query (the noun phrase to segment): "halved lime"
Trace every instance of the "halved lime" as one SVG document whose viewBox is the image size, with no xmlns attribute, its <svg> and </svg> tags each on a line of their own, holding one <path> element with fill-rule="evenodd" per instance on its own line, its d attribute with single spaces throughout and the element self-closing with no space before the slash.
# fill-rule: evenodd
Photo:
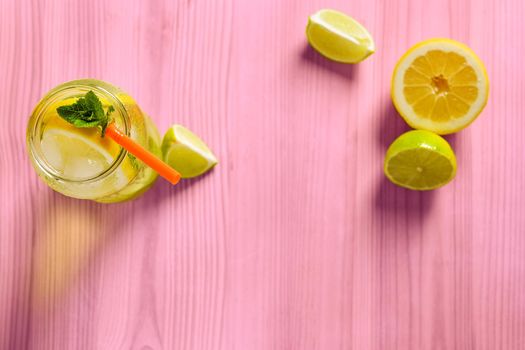
<svg viewBox="0 0 525 350">
<path fill-rule="evenodd" d="M 405 133 L 398 137 L 390 146 L 385 157 L 384 168 L 385 175 L 395 184 L 409 189 L 418 190 L 430 190 L 438 188 L 446 184 L 452 180 L 456 173 L 456 158 L 454 152 L 447 141 L 437 134 L 423 130 L 414 130 Z"/>
<path fill-rule="evenodd" d="M 357 63 L 362 61 L 369 56 L 375 51 L 375 45 L 372 37 L 365 27 L 354 19 L 347 15 L 338 11 L 329 9 L 323 9 L 309 17 L 306 33 L 310 45 L 322 55 L 332 60 L 344 63 Z"/>
<path fill-rule="evenodd" d="M 164 136 L 162 144 L 162 152 L 164 161 L 180 173 L 182 178 L 192 178 L 203 174 L 215 166 L 218 162 L 216 157 L 204 142 L 196 135 L 186 128 L 180 125 L 173 125 Z"/>
</svg>

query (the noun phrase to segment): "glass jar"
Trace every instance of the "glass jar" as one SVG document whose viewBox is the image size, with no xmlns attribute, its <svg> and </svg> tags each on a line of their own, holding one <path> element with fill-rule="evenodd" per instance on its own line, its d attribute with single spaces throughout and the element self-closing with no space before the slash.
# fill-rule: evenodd
<svg viewBox="0 0 525 350">
<path fill-rule="evenodd" d="M 93 91 L 101 101 L 105 111 L 111 104 L 115 109 L 110 116 L 120 130 L 160 158 L 160 135 L 150 119 L 127 93 L 109 83 L 92 79 L 85 79 L 68 82 L 60 85 L 48 92 L 36 106 L 29 120 L 26 137 L 28 153 L 33 166 L 42 180 L 54 190 L 71 197 L 109 203 L 133 199 L 151 187 L 157 178 L 157 173 L 108 138 L 101 138 L 100 128 L 76 128 L 61 119 L 55 110 L 60 106 L 73 103 L 88 92 Z M 95 173 L 83 171 L 83 167 L 94 161 L 88 157 L 63 158 L 68 151 L 68 140 L 86 143 L 85 149 L 91 149 L 107 158 L 107 163 Z M 51 153 L 47 139 L 53 137 L 55 150 Z M 69 169 L 66 173 L 65 168 Z"/>
</svg>

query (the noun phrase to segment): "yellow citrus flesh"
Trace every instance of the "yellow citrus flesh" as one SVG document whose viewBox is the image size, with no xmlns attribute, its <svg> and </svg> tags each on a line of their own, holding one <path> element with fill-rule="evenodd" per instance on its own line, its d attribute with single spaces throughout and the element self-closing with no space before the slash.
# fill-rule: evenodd
<svg viewBox="0 0 525 350">
<path fill-rule="evenodd" d="M 456 132 L 464 128 L 474 121 L 486 104 L 488 98 L 489 82 L 484 65 L 472 50 L 463 44 L 449 39 L 430 39 L 414 46 L 399 60 L 394 71 L 392 82 L 392 99 L 397 110 L 409 125 L 416 129 L 424 129 L 440 134 L 447 134 Z"/>
<path fill-rule="evenodd" d="M 56 114 L 56 109 L 60 106 L 74 103 L 77 99 L 73 98 L 54 103 L 48 110 L 49 111 L 44 117 L 44 125 L 41 142 L 44 155 L 56 171 L 67 177 L 76 178 L 89 178 L 95 176 L 108 167 L 119 154 L 121 150 L 120 146 L 110 139 L 100 137 L 100 129 L 96 127 L 90 128 L 78 128 L 67 122 Z"/>
</svg>

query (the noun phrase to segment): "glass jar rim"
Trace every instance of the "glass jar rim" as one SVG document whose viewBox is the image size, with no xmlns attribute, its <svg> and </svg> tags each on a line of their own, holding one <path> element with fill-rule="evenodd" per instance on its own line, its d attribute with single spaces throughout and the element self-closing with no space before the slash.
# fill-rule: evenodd
<svg viewBox="0 0 525 350">
<path fill-rule="evenodd" d="M 114 173 L 124 160 L 128 153 L 125 149 L 121 147 L 118 155 L 108 167 L 95 175 L 84 178 L 72 178 L 66 177 L 61 174 L 52 166 L 48 162 L 40 146 L 41 129 L 44 117 L 50 106 L 57 102 L 66 98 L 77 97 L 81 97 L 83 93 L 90 91 L 103 96 L 110 101 L 122 121 L 123 132 L 129 136 L 131 124 L 130 117 L 124 105 L 114 92 L 111 92 L 105 85 L 111 88 L 112 86 L 104 82 L 92 79 L 85 79 L 83 80 L 77 80 L 64 83 L 50 90 L 39 102 L 33 111 L 27 129 L 27 141 L 30 154 L 37 166 L 42 170 L 45 175 L 53 178 L 62 182 L 73 183 L 89 183 L 101 180 L 109 176 Z"/>
</svg>

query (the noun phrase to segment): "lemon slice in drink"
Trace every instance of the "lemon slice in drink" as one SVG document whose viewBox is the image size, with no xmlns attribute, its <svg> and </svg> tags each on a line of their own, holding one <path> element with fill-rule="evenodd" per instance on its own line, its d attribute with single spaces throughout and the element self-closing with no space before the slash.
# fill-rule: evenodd
<svg viewBox="0 0 525 350">
<path fill-rule="evenodd" d="M 112 157 L 110 153 L 101 146 L 78 134 L 67 130 L 55 128 L 47 128 L 42 137 L 41 142 L 41 146 L 46 159 L 52 167 L 66 178 L 81 179 L 88 179 L 94 177 L 99 174 L 111 164 Z"/>
<path fill-rule="evenodd" d="M 80 189 L 75 190 L 72 196 L 79 198 L 89 198 L 98 202 L 111 203 L 132 199 L 145 192 L 156 181 L 157 173 L 123 150 L 118 144 L 108 137 L 101 137 L 100 128 L 78 128 L 67 122 L 56 114 L 56 108 L 62 105 L 74 103 L 77 99 L 73 98 L 63 101 L 56 102 L 48 108 L 49 112 L 44 117 L 44 125 L 40 142 L 42 152 L 47 163 L 59 176 L 70 181 L 77 181 L 82 182 L 90 179 L 97 178 L 92 185 L 88 183 Z M 160 138 L 156 129 L 145 115 L 144 126 L 148 133 L 147 148 L 160 157 Z M 108 171 L 117 160 L 118 164 Z"/>
<path fill-rule="evenodd" d="M 422 42 L 411 48 L 398 62 L 393 74 L 391 95 L 396 109 L 410 126 L 416 129 L 423 129 L 442 134 L 454 133 L 464 128 L 474 121 L 487 103 L 489 87 L 489 82 L 484 65 L 472 50 L 463 44 L 449 39 L 431 39 Z"/>
<path fill-rule="evenodd" d="M 456 158 L 452 149 L 446 140 L 434 133 L 423 130 L 413 130 L 403 134 L 394 141 L 390 146 L 385 157 L 384 170 L 385 174 L 393 183 L 406 188 L 416 190 L 430 190 L 438 188 L 446 184 L 452 180 L 456 173 Z"/>
<path fill-rule="evenodd" d="M 352 18 L 341 12 L 329 9 L 323 9 L 309 17 L 306 33 L 309 43 L 314 49 L 327 58 L 338 62 L 347 63 L 357 63 L 362 61 L 369 56 L 375 51 L 375 45 L 371 35 L 362 25 Z"/>
<path fill-rule="evenodd" d="M 192 178 L 203 174 L 215 166 L 218 162 L 216 157 L 204 142 L 197 136 L 189 130 L 180 125 L 173 125 L 164 136 L 162 144 L 162 152 L 164 161 L 180 173 L 182 178 Z"/>
<path fill-rule="evenodd" d="M 119 147 L 108 142 L 101 142 L 91 139 L 88 135 L 61 128 L 46 128 L 42 136 L 41 142 L 40 146 L 47 161 L 61 176 L 71 179 L 84 180 L 95 177 L 102 173 L 104 170 L 108 169 L 118 155 L 120 151 Z M 130 167 L 120 167 L 115 173 L 112 187 L 117 190 L 125 186 L 135 175 Z"/>
</svg>

